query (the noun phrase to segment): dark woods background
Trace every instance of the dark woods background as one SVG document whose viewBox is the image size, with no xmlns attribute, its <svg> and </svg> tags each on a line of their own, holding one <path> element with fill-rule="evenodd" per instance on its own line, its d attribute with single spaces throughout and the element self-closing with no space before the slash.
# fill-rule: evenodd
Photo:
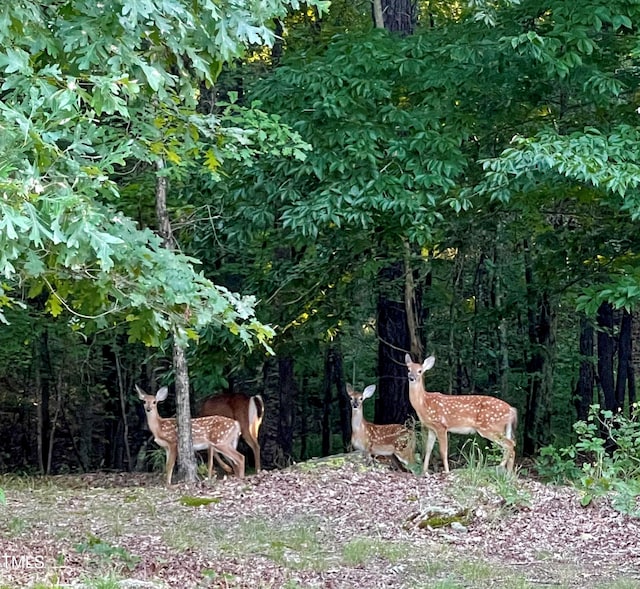
<svg viewBox="0 0 640 589">
<path fill-rule="evenodd" d="M 88 342 L 41 316 L 37 321 L 24 322 L 18 338 L 4 342 L 0 430 L 3 441 L 0 462 L 3 471 L 62 473 L 100 469 L 137 470 L 151 468 L 146 452 L 152 448 L 143 409 L 131 389 L 136 382 L 155 393 L 159 376 L 170 374 L 169 360 L 142 347 L 112 342 Z M 350 413 L 345 394 L 345 382 L 353 382 L 360 388 L 372 383 L 379 383 L 375 416 L 373 400 L 367 408 L 370 418 L 382 422 L 404 421 L 410 413 L 401 349 L 388 346 L 367 325 L 356 334 L 320 343 L 314 348 L 291 357 L 264 357 L 230 369 L 227 383 L 207 387 L 205 379 L 195 377 L 194 416 L 202 396 L 226 389 L 262 395 L 267 409 L 260 436 L 263 464 L 268 470 L 314 456 L 343 452 L 349 447 Z M 603 306 L 595 324 L 575 316 L 556 317 L 552 325 L 537 325 L 531 332 L 548 331 L 554 346 L 533 347 L 523 333 L 513 339 L 522 344 L 520 362 L 511 365 L 506 399 L 520 409 L 519 451 L 531 457 L 544 443 L 567 441 L 571 436 L 571 423 L 585 415 L 593 401 L 612 409 L 623 408 L 635 400 L 634 375 L 639 368 L 640 358 L 631 343 L 638 333 L 638 324 L 631 315 Z M 427 346 L 437 357 L 436 367 L 427 376 L 427 389 L 456 393 L 473 390 L 499 395 L 500 364 L 492 348 L 473 348 L 470 344 L 488 336 L 477 330 L 452 357 L 447 346 Z M 386 348 L 385 361 L 398 363 L 397 375 L 376 378 L 377 350 Z M 164 416 L 173 415 L 172 396 L 160 408 Z M 429 341 L 447 341 L 444 333 L 431 330 Z M 565 356 L 548 368 L 544 362 L 561 354 Z M 476 357 L 478 362 L 470 366 L 465 357 Z M 437 318 L 439 309 L 432 309 L 431 318 Z M 397 323 L 397 332 L 403 332 L 402 323 Z M 576 346 L 571 351 L 565 340 Z M 386 405 L 394 411 L 386 415 Z"/>
</svg>

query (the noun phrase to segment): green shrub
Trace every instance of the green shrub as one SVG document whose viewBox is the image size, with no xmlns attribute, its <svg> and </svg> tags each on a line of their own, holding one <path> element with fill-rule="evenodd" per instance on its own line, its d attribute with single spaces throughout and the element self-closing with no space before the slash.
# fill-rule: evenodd
<svg viewBox="0 0 640 589">
<path fill-rule="evenodd" d="M 636 500 L 640 492 L 640 408 L 636 402 L 630 409 L 630 417 L 607 410 L 601 410 L 599 405 L 592 405 L 587 420 L 575 422 L 573 428 L 578 437 L 577 441 L 570 446 L 558 449 L 553 446 L 542 448 L 536 464 L 538 472 L 543 479 L 558 483 L 570 483 L 576 486 L 582 493 L 581 503 L 586 506 L 599 497 L 610 497 L 614 507 L 622 512 L 640 515 Z"/>
</svg>

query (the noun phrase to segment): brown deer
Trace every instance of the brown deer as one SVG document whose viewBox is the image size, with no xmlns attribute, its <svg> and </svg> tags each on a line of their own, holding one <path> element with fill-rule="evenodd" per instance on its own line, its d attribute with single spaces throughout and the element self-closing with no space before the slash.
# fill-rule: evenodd
<svg viewBox="0 0 640 589">
<path fill-rule="evenodd" d="M 352 410 L 352 430 L 351 443 L 354 448 L 364 453 L 367 460 L 376 455 L 383 456 L 390 456 L 398 460 L 405 466 L 414 461 L 415 441 L 415 433 L 404 425 L 396 424 L 377 425 L 369 422 L 363 417 L 363 402 L 374 394 L 376 386 L 372 385 L 367 386 L 362 393 L 355 390 L 347 383 L 347 392 L 350 398 Z"/>
<path fill-rule="evenodd" d="M 507 403 L 494 397 L 478 395 L 446 395 L 436 392 L 426 392 L 423 383 L 423 373 L 432 368 L 435 362 L 434 356 L 430 356 L 421 364 L 412 362 L 411 355 L 405 354 L 405 361 L 408 369 L 409 391 L 410 401 L 424 427 L 428 430 L 423 469 L 423 473 L 427 474 L 430 458 L 436 438 L 444 465 L 444 471 L 449 473 L 448 454 L 448 432 L 463 434 L 477 433 L 502 447 L 504 452 L 503 459 L 500 466 L 506 468 L 509 472 L 513 471 L 515 459 L 515 432 L 517 425 L 517 410 Z"/>
<path fill-rule="evenodd" d="M 205 399 L 199 411 L 199 417 L 217 415 L 224 416 L 236 420 L 240 425 L 242 437 L 250 447 L 254 455 L 256 473 L 261 470 L 260 447 L 258 440 L 258 434 L 264 415 L 264 403 L 261 396 L 255 395 L 250 397 L 243 394 L 233 393 L 223 393 Z"/>
<path fill-rule="evenodd" d="M 191 419 L 191 427 L 194 450 L 208 450 L 208 475 L 210 480 L 212 475 L 214 455 L 219 459 L 217 452 L 225 457 L 232 463 L 235 474 L 241 479 L 244 475 L 244 456 L 236 450 L 240 434 L 240 424 L 234 420 L 220 416 L 211 416 Z M 149 428 L 153 434 L 155 442 L 166 451 L 166 484 L 170 485 L 173 470 L 177 456 L 178 447 L 176 418 L 161 418 L 156 405 L 167 398 L 168 392 L 167 386 L 160 388 L 155 396 L 146 393 L 136 385 L 139 398 L 143 401 Z"/>
</svg>

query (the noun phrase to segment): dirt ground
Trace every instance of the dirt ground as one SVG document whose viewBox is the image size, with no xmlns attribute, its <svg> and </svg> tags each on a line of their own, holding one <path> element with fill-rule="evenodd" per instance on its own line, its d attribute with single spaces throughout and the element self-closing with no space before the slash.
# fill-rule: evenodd
<svg viewBox="0 0 640 589">
<path fill-rule="evenodd" d="M 545 485 L 522 473 L 513 481 L 488 469 L 465 469 L 422 477 L 392 470 L 384 465 L 366 466 L 356 454 L 297 464 L 285 470 L 263 472 L 241 480 L 232 478 L 165 488 L 161 474 L 100 473 L 57 477 L 0 477 L 7 501 L 0 508 L 0 587 L 128 587 L 315 588 L 504 588 L 527 589 L 535 587 L 614 589 L 640 588 L 640 520 L 616 512 L 605 500 L 582 508 L 577 491 L 570 488 Z"/>
</svg>

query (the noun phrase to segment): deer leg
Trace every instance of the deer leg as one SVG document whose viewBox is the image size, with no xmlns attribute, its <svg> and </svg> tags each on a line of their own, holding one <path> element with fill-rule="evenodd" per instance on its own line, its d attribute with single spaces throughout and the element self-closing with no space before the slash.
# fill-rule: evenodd
<svg viewBox="0 0 640 589">
<path fill-rule="evenodd" d="M 444 473 L 449 473 L 448 454 L 448 435 L 446 429 L 445 430 L 437 432 L 437 436 L 438 440 L 440 454 L 443 461 L 444 469 Z"/>
<path fill-rule="evenodd" d="M 208 450 L 208 480 L 211 480 L 213 471 L 213 462 L 214 456 L 218 463 L 222 463 L 222 462 L 219 456 L 212 445 L 210 443 Z M 225 465 L 225 468 L 229 468 L 229 467 Z"/>
<path fill-rule="evenodd" d="M 233 472 L 233 469 L 220 457 L 219 453 L 214 451 L 213 454 L 216 460 L 216 461 L 219 465 L 225 472 L 229 473 Z"/>
<path fill-rule="evenodd" d="M 235 474 L 239 479 L 244 477 L 245 464 L 245 460 L 243 455 L 231 446 L 225 446 L 223 447 L 218 447 L 218 450 L 221 454 L 229 459 L 233 465 L 233 469 Z"/>
<path fill-rule="evenodd" d="M 436 432 L 428 428 L 427 433 L 427 441 L 425 447 L 425 454 L 423 466 L 423 474 L 426 475 L 428 474 L 428 468 L 431 455 L 436 439 Z"/>
<path fill-rule="evenodd" d="M 508 438 L 504 438 L 500 444 L 503 447 L 504 453 L 503 459 L 500 466 L 504 468 L 509 472 L 513 471 L 515 459 L 515 442 Z"/>
<path fill-rule="evenodd" d="M 261 470 L 260 451 L 260 446 L 257 440 L 253 435 L 253 433 L 248 433 L 248 435 L 244 436 L 245 440 L 252 450 L 254 455 L 255 469 L 257 474 Z"/>
<path fill-rule="evenodd" d="M 172 474 L 176 459 L 177 453 L 177 449 L 172 446 L 166 447 L 166 483 L 168 486 L 171 484 Z"/>
<path fill-rule="evenodd" d="M 493 433 L 478 431 L 478 433 L 487 439 L 500 446 L 503 450 L 503 459 L 498 467 L 505 468 L 509 473 L 513 470 L 515 459 L 515 441 L 504 435 L 497 435 Z"/>
</svg>

